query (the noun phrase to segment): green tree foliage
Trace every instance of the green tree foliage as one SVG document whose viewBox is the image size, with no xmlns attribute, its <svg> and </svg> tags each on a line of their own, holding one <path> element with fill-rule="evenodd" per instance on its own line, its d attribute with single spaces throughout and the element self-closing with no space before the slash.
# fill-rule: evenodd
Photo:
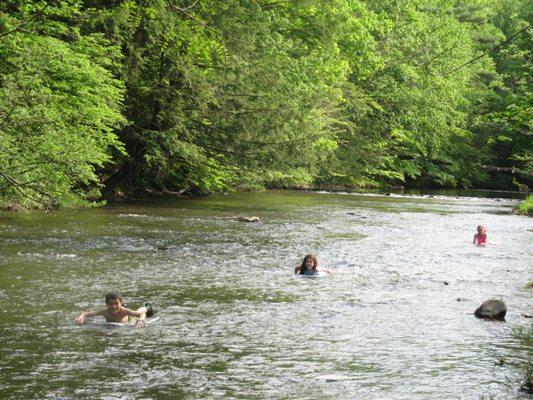
<svg viewBox="0 0 533 400">
<path fill-rule="evenodd" d="M 508 43 L 495 49 L 493 56 L 497 73 L 491 77 L 490 85 L 492 92 L 487 102 L 480 105 L 474 112 L 475 117 L 472 129 L 478 136 L 478 145 L 487 155 L 486 162 L 491 166 L 507 168 L 513 174 L 497 175 L 494 181 L 500 187 L 504 185 L 513 188 L 526 189 L 533 185 L 533 142 L 532 137 L 533 93 L 532 78 L 533 74 L 531 30 L 530 22 L 533 18 L 533 13 L 529 1 L 518 1 L 502 0 L 495 8 L 494 23 Z"/>
<path fill-rule="evenodd" d="M 336 17 L 307 2 L 261 4 L 254 2 L 195 2 L 191 4 L 155 0 L 139 3 L 125 2 L 113 9 L 94 8 L 93 28 L 107 33 L 107 38 L 125 48 L 125 57 L 120 76 L 126 83 L 126 116 L 132 123 L 120 133 L 131 158 L 124 158 L 110 181 L 128 191 L 149 188 L 161 191 L 178 189 L 195 193 L 202 193 L 226 189 L 231 186 L 254 187 L 270 184 L 284 184 L 312 181 L 318 159 L 336 146 L 331 128 L 331 116 L 341 95 L 338 87 L 345 77 L 346 63 L 339 58 L 337 44 L 324 33 Z"/>
<path fill-rule="evenodd" d="M 209 193 L 241 188 L 283 187 L 305 185 L 379 186 L 384 185 L 455 186 L 479 185 L 489 179 L 484 164 L 514 168 L 515 185 L 529 185 L 531 173 L 531 85 L 530 35 L 512 36 L 527 25 L 529 16 L 525 1 L 406 0 L 256 1 L 226 0 L 88 0 L 20 1 L 10 0 L 0 4 L 0 159 L 1 163 L 0 190 L 2 204 L 49 207 L 97 198 L 102 187 L 110 193 L 163 192 Z"/>
<path fill-rule="evenodd" d="M 41 3 L 13 4 L 3 3 L 3 11 L 10 10 L 9 18 L 3 13 L 3 27 L 0 45 L 0 203 L 9 207 L 33 207 L 38 206 L 49 208 L 63 205 L 82 204 L 99 198 L 100 181 L 94 169 L 111 161 L 111 149 L 122 150 L 113 130 L 125 121 L 120 112 L 120 105 L 123 89 L 121 83 L 114 78 L 106 68 L 106 43 L 100 35 L 81 36 L 60 21 L 67 13 L 76 12 L 76 7 L 61 3 L 58 7 L 46 6 Z M 47 20 L 44 24 L 39 21 L 45 13 Z M 72 40 L 61 40 L 68 35 Z"/>
<path fill-rule="evenodd" d="M 447 1 L 424 2 L 413 0 L 400 3 L 393 1 L 368 2 L 367 7 L 378 19 L 367 27 L 373 38 L 367 51 L 372 51 L 373 67 L 370 74 L 362 74 L 356 69 L 350 79 L 356 92 L 348 106 L 352 114 L 347 129 L 353 132 L 346 148 L 343 158 L 348 158 L 351 170 L 367 165 L 362 171 L 363 177 L 376 183 L 385 181 L 395 184 L 406 182 L 445 186 L 468 185 L 472 178 L 472 165 L 476 162 L 475 152 L 470 143 L 469 132 L 465 129 L 467 116 L 475 92 L 477 97 L 483 94 L 472 82 L 479 65 L 472 65 L 450 75 L 451 69 L 476 55 L 476 46 L 472 38 L 474 32 L 469 23 L 461 22 L 456 14 L 455 2 Z M 353 147 L 361 147 L 362 137 L 367 139 L 363 157 L 354 157 Z M 480 62 L 483 67 L 490 68 L 490 62 Z"/>
</svg>

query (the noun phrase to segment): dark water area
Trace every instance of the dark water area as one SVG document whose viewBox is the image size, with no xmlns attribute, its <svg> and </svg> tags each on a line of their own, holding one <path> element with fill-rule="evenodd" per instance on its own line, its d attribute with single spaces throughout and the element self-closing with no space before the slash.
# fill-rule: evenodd
<svg viewBox="0 0 533 400">
<path fill-rule="evenodd" d="M 0 399 L 197 399 L 201 398 L 266 399 L 527 399 L 519 391 L 525 365 L 533 352 L 514 333 L 517 328 L 532 325 L 533 291 L 525 286 L 533 277 L 533 219 L 510 213 L 519 200 L 499 193 L 473 197 L 468 194 L 374 194 L 273 191 L 264 193 L 241 193 L 197 199 L 176 199 L 113 204 L 97 209 L 0 214 Z M 142 329 L 110 329 L 98 324 L 74 325 L 74 319 L 82 310 L 103 308 L 105 292 L 119 288 L 131 309 L 151 300 L 158 309 L 159 322 Z M 509 309 L 505 323 L 476 319 L 472 313 L 485 299 L 504 299 Z M 317 254 L 321 265 L 332 270 L 334 275 L 313 279 L 294 276 L 293 269 L 309 251 Z M 491 245 L 484 248 L 474 246 L 471 241 L 478 224 L 486 224 Z M 259 223 L 238 222 L 238 216 L 259 216 Z"/>
</svg>

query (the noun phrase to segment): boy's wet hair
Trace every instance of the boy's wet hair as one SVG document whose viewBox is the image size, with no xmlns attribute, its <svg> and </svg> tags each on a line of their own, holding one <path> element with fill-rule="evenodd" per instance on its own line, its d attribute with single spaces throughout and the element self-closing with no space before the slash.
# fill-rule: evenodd
<svg viewBox="0 0 533 400">
<path fill-rule="evenodd" d="M 120 292 L 116 291 L 111 291 L 106 294 L 105 299 L 106 304 L 107 304 L 112 300 L 120 300 L 120 301 L 124 306 L 124 301 L 122 296 Z"/>
</svg>

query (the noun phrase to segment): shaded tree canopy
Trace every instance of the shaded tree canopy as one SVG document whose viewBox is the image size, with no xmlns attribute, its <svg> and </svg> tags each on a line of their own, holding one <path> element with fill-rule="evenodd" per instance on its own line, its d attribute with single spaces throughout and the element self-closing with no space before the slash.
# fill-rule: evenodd
<svg viewBox="0 0 533 400">
<path fill-rule="evenodd" d="M 208 194 L 236 189 L 255 190 L 267 187 L 327 186 L 362 187 L 397 186 L 446 187 L 481 187 L 528 190 L 533 180 L 531 129 L 531 11 L 526 0 L 414 0 L 398 1 L 333 0 L 329 1 L 151 0 L 109 1 L 97 0 L 6 0 L 0 4 L 0 205 L 5 208 L 55 207 L 100 204 L 103 194 L 128 196 L 138 193 L 175 193 Z"/>
</svg>

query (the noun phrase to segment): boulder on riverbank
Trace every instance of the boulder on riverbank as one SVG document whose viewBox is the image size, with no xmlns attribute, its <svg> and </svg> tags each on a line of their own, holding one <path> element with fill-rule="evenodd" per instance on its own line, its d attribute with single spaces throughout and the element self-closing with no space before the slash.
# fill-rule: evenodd
<svg viewBox="0 0 533 400">
<path fill-rule="evenodd" d="M 499 300 L 492 299 L 486 301 L 481 304 L 481 306 L 476 309 L 474 315 L 479 318 L 484 318 L 497 320 L 504 321 L 507 310 L 507 306 L 503 301 Z"/>
</svg>

